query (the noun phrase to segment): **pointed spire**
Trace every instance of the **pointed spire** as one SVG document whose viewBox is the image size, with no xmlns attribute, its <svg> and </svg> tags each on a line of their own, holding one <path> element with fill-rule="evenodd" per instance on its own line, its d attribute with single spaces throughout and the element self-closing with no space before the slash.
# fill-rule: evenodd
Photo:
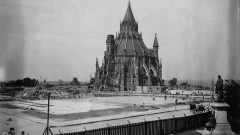
<svg viewBox="0 0 240 135">
<path fill-rule="evenodd" d="M 153 47 L 159 47 L 158 41 L 157 38 L 157 34 L 155 32 L 154 44 L 153 42 Z"/>
<path fill-rule="evenodd" d="M 99 68 L 99 64 L 97 56 L 96 58 L 96 68 L 98 71 Z"/>
<path fill-rule="evenodd" d="M 126 21 L 131 21 L 129 22 L 134 21 L 135 22 L 134 16 L 131 8 L 130 1 L 130 0 L 129 1 L 126 13 L 125 12 L 125 16 L 123 22 Z"/>
</svg>

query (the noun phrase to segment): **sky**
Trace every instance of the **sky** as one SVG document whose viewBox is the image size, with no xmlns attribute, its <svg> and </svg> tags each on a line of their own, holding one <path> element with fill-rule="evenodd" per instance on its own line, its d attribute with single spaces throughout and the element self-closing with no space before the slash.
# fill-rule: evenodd
<svg viewBox="0 0 240 135">
<path fill-rule="evenodd" d="M 109 34 L 114 34 L 119 30 L 120 22 L 124 16 L 127 8 L 128 0 L 40 0 L 0 0 L 0 77 L 4 80 L 11 80 L 26 77 L 30 77 L 38 79 L 71 81 L 73 77 L 77 77 L 79 81 L 89 81 L 91 74 L 94 75 L 96 57 L 102 60 L 106 46 L 106 36 Z M 152 48 L 155 32 L 157 34 L 159 45 L 159 56 L 162 60 L 163 68 L 163 78 L 167 80 L 175 77 L 181 80 L 211 80 L 212 77 L 216 78 L 220 74 L 224 78 L 229 78 L 240 79 L 240 44 L 239 23 L 240 17 L 239 10 L 240 0 L 147 0 L 131 0 L 131 4 L 134 15 L 139 25 L 139 30 L 143 35 L 143 40 L 148 48 Z"/>
</svg>

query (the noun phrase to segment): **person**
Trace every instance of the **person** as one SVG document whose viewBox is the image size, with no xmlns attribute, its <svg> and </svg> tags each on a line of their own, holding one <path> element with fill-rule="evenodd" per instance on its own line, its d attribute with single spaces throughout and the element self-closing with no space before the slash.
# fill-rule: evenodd
<svg viewBox="0 0 240 135">
<path fill-rule="evenodd" d="M 219 100 L 222 100 L 223 96 L 223 78 L 222 80 L 221 75 L 218 75 L 218 79 L 215 85 L 216 87 L 216 94 L 219 94 Z"/>
<path fill-rule="evenodd" d="M 165 101 L 167 99 L 167 95 L 165 93 Z"/>
<path fill-rule="evenodd" d="M 15 133 L 14 128 L 10 128 L 10 131 L 7 133 L 10 135 L 15 135 Z"/>
<path fill-rule="evenodd" d="M 155 101 L 155 96 L 153 94 L 152 100 Z"/>
<path fill-rule="evenodd" d="M 175 101 L 175 110 L 177 110 L 177 106 L 178 98 L 176 98 Z"/>
</svg>

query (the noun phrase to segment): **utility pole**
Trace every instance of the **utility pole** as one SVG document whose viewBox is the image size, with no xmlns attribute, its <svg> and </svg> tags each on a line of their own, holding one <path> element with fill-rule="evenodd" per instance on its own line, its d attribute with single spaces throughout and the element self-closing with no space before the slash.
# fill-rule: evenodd
<svg viewBox="0 0 240 135">
<path fill-rule="evenodd" d="M 212 88 L 211 86 L 212 92 L 212 99 L 214 102 L 214 80 L 212 76 Z"/>
<path fill-rule="evenodd" d="M 50 130 L 49 129 L 49 113 L 50 99 L 50 93 L 48 93 L 48 104 L 47 117 L 47 130 Z M 49 135 L 49 132 L 47 131 L 47 135 Z"/>
<path fill-rule="evenodd" d="M 50 107 L 49 109 L 50 105 L 50 98 L 51 94 L 49 91 L 48 96 L 48 104 L 47 117 L 47 125 L 42 135 L 49 135 L 53 135 L 52 131 L 50 130 L 49 121 L 49 113 Z M 49 134 L 49 133 L 50 133 L 51 134 Z"/>
</svg>

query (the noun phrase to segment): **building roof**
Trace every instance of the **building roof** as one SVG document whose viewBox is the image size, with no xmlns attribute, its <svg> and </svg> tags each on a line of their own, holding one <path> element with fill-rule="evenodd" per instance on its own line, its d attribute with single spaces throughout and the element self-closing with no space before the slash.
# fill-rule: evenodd
<svg viewBox="0 0 240 135">
<path fill-rule="evenodd" d="M 118 55 L 136 55 L 141 56 L 150 54 L 148 49 L 144 43 L 142 39 L 142 35 L 138 33 L 138 25 L 135 20 L 131 7 L 130 3 L 129 1 L 128 5 L 124 18 L 120 26 L 120 33 L 118 33 L 117 40 L 116 39 L 117 50 L 115 54 Z"/>
<path fill-rule="evenodd" d="M 125 14 L 124 20 L 123 21 L 135 22 L 134 16 L 131 8 L 130 2 L 129 2 L 126 13 Z"/>
<path fill-rule="evenodd" d="M 139 56 L 146 55 L 148 55 L 148 49 L 144 43 L 143 40 L 134 38 L 127 38 L 125 39 L 120 39 L 117 43 L 118 48 L 117 49 L 116 55 L 135 55 L 135 54 Z"/>
</svg>

